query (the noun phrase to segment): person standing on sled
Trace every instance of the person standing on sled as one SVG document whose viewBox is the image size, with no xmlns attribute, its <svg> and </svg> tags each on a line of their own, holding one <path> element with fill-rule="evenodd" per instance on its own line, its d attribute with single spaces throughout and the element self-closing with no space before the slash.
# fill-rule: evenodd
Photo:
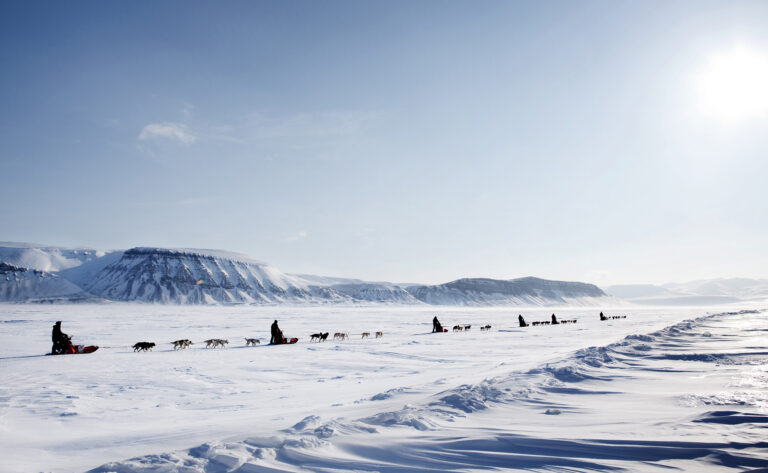
<svg viewBox="0 0 768 473">
<path fill-rule="evenodd" d="M 52 340 L 53 344 L 52 349 L 52 354 L 56 355 L 59 354 L 70 353 L 74 353 L 75 351 L 70 341 L 70 337 L 66 334 L 62 332 L 61 327 L 61 321 L 57 321 L 53 327 L 52 334 Z"/>
<path fill-rule="evenodd" d="M 283 344 L 284 342 L 282 331 L 279 329 L 277 320 L 275 320 L 271 326 L 271 337 L 270 344 Z"/>
<path fill-rule="evenodd" d="M 551 317 L 551 324 L 559 324 L 556 317 L 554 313 L 553 313 Z"/>
<path fill-rule="evenodd" d="M 433 319 L 433 328 L 432 333 L 439 332 L 443 332 L 443 330 L 442 326 L 436 316 Z"/>
<path fill-rule="evenodd" d="M 526 327 L 528 326 L 524 319 L 522 315 L 520 314 L 518 317 L 519 322 L 519 326 L 522 327 Z"/>
</svg>

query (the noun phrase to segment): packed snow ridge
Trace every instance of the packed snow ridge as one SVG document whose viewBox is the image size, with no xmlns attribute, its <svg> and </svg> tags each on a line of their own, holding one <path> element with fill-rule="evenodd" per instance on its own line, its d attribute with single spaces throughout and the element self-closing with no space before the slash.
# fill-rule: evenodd
<svg viewBox="0 0 768 473">
<path fill-rule="evenodd" d="M 587 283 L 552 281 L 529 277 L 511 280 L 463 279 L 436 286 L 403 286 L 390 283 L 283 273 L 275 267 L 240 254 L 218 250 L 179 249 L 139 247 L 123 251 L 107 252 L 89 249 L 73 249 L 17 244 L 0 248 L 0 261 L 15 268 L 0 281 L 0 301 L 114 301 L 180 304 L 294 304 L 361 303 L 414 304 L 476 306 L 505 305 L 600 304 L 609 298 L 599 287 Z M 19 277 L 27 269 L 48 271 L 45 277 Z"/>
</svg>

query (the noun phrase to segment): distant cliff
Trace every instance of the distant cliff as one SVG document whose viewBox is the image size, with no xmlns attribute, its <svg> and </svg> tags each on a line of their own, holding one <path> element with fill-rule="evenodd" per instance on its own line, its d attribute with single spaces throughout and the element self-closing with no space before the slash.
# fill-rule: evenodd
<svg viewBox="0 0 768 473">
<path fill-rule="evenodd" d="M 24 244 L 0 244 L 0 257 L 7 260 L 2 267 L 0 286 L 0 302 L 95 300 L 176 304 L 312 304 L 351 303 L 458 305 L 538 305 L 599 303 L 606 295 L 597 287 L 589 284 L 528 278 L 509 280 L 477 279 L 462 279 L 441 285 L 404 287 L 397 284 L 318 276 L 285 274 L 272 266 L 243 255 L 219 250 L 179 249 L 143 247 L 107 252 L 90 249 L 72 249 Z"/>
<path fill-rule="evenodd" d="M 499 280 L 482 278 L 462 279 L 440 285 L 407 287 L 407 291 L 417 299 L 427 304 L 442 305 L 484 306 L 489 305 L 541 305 L 583 303 L 597 302 L 589 299 L 607 297 L 605 293 L 597 286 L 585 283 L 547 280 L 531 277 L 510 280 Z"/>
</svg>

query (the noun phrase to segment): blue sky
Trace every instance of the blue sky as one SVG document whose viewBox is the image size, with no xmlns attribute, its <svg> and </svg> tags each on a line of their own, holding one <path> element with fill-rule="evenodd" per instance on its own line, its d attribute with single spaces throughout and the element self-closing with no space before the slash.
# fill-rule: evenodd
<svg viewBox="0 0 768 473">
<path fill-rule="evenodd" d="M 402 282 L 443 282 L 461 277 L 510 278 L 531 275 L 606 284 L 679 281 L 716 277 L 768 277 L 768 106 L 757 88 L 739 82 L 741 76 L 759 76 L 768 50 L 768 2 L 555 2 L 27 2 L 0 2 L 0 240 L 112 248 L 143 246 L 218 248 L 245 253 L 288 271 Z M 745 72 L 719 81 L 717 58 L 732 58 L 737 50 L 749 51 Z M 715 101 L 702 98 L 701 77 L 715 84 Z M 749 110 L 728 105 L 740 99 Z"/>
</svg>

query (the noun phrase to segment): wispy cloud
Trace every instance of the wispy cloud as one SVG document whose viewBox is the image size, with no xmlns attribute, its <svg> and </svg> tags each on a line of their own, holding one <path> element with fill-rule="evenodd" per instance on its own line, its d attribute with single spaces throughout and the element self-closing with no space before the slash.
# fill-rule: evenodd
<svg viewBox="0 0 768 473">
<path fill-rule="evenodd" d="M 303 230 L 289 235 L 284 238 L 284 241 L 289 242 L 295 242 L 307 238 L 308 234 L 306 231 Z"/>
<path fill-rule="evenodd" d="M 183 144 L 188 145 L 194 143 L 198 138 L 190 132 L 187 126 L 181 123 L 167 122 L 147 124 L 139 134 L 138 139 L 143 141 L 166 140 L 177 141 Z"/>
</svg>

